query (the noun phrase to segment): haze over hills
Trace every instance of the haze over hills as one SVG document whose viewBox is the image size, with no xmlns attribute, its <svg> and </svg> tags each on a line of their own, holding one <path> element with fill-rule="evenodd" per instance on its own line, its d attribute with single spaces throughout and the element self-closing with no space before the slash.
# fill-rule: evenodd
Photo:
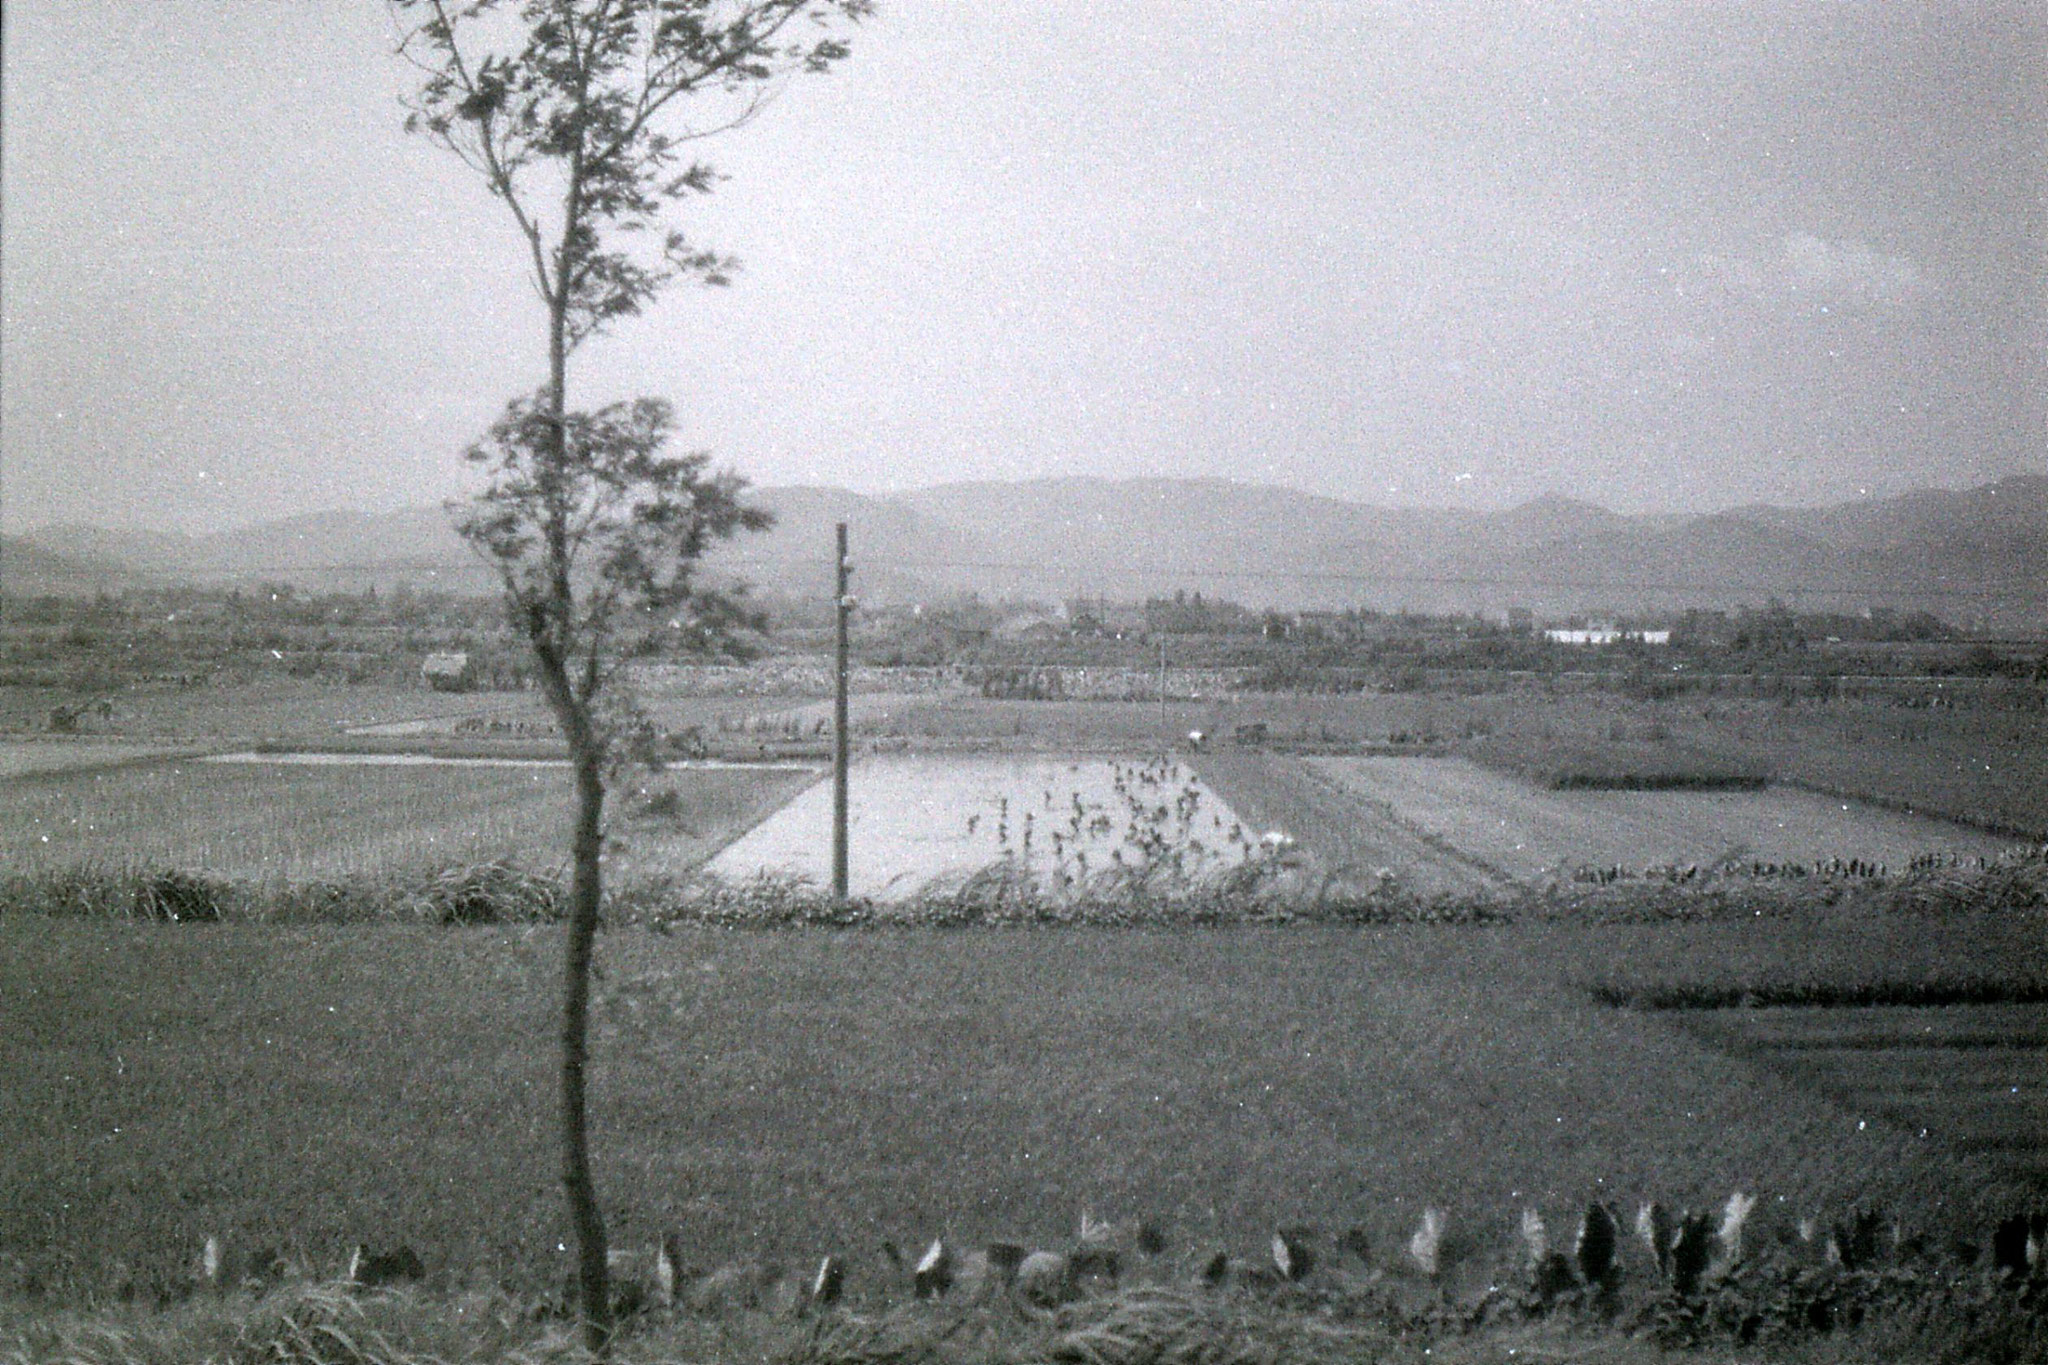
<svg viewBox="0 0 2048 1365">
<path fill-rule="evenodd" d="M 919 601 L 961 593 L 1053 603 L 1078 594 L 1130 601 L 1186 589 L 1262 607 L 1501 611 L 1515 604 L 1549 615 L 1759 604 L 1775 594 L 1799 606 L 1854 610 L 1869 606 L 1932 610 L 1955 622 L 2012 630 L 2048 629 L 2048 476 L 2024 475 L 1961 491 L 1932 490 L 1823 508 L 1742 507 L 1705 515 L 1622 515 L 1586 502 L 1547 496 L 1504 512 L 1384 507 L 1223 480 L 1063 478 L 1019 483 L 962 483 L 879 496 L 821 487 L 763 488 L 750 495 L 779 518 L 774 530 L 717 551 L 711 564 L 777 593 L 829 596 L 834 522 L 850 523 L 858 593 L 872 603 Z M 0 585 L 12 592 L 87 591 L 146 583 L 290 581 L 306 587 L 359 588 L 373 581 L 483 591 L 491 580 L 434 506 L 381 514 L 334 511 L 197 537 L 52 526 L 0 548 Z"/>
</svg>

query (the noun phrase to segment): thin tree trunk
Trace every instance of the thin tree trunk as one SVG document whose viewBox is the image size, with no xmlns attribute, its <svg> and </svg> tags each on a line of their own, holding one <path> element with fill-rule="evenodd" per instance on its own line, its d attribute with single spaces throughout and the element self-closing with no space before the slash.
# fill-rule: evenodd
<svg viewBox="0 0 2048 1365">
<path fill-rule="evenodd" d="M 577 814 L 573 839 L 570 913 L 565 956 L 561 1034 L 562 1178 L 572 1226 L 577 1243 L 579 1307 L 585 1343 L 594 1356 L 607 1355 L 612 1328 L 607 1236 L 590 1166 L 587 1115 L 588 1008 L 591 961 L 602 892 L 600 861 L 604 796 L 602 745 L 592 726 L 588 697 L 577 692 L 567 674 L 568 660 L 557 655 L 548 680 L 576 772 Z M 567 325 L 572 267 L 568 249 L 569 235 L 581 216 L 581 153 L 571 163 L 562 244 L 556 255 L 554 289 L 549 302 L 549 402 L 553 465 L 557 471 L 566 467 Z M 568 570 L 566 509 L 557 508 L 547 527 L 547 555 L 553 572 L 552 593 L 565 621 L 572 615 L 573 587 Z"/>
<path fill-rule="evenodd" d="M 577 807 L 561 1021 L 561 1079 L 563 1182 L 578 1247 L 578 1280 L 582 1324 L 587 1346 L 598 1355 L 607 1349 L 612 1329 L 606 1229 L 597 1198 L 589 1160 L 586 1100 L 587 1038 L 590 968 L 601 897 L 600 864 L 604 788 L 599 760 L 586 738 L 576 746 Z"/>
<path fill-rule="evenodd" d="M 594 1355 L 606 1355 L 612 1328 L 607 1235 L 591 1172 L 587 1130 L 588 1014 L 592 957 L 602 895 L 601 866 L 605 753 L 585 705 L 580 704 L 558 653 L 535 640 L 541 685 L 568 743 L 576 784 L 576 821 L 573 835 L 569 917 L 565 947 L 560 1043 L 560 1078 L 562 1180 L 577 1248 L 576 1297 L 585 1342 Z"/>
</svg>

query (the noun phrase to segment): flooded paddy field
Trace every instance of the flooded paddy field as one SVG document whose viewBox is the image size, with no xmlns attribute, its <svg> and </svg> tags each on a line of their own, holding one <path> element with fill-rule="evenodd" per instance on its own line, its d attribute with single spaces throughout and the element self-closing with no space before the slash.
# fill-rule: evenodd
<svg viewBox="0 0 2048 1365">
<path fill-rule="evenodd" d="M 1078 886 L 1101 874 L 1166 863 L 1191 881 L 1237 866 L 1258 847 L 1263 832 L 1248 826 L 1192 769 L 1176 761 L 963 754 L 943 757 L 886 755 L 862 758 L 849 777 L 849 889 L 857 895 L 887 900 L 964 879 L 990 867 L 1014 866 L 1049 884 Z M 831 875 L 831 784 L 820 782 L 717 856 L 707 870 L 731 881 L 767 875 L 827 883 Z"/>
</svg>

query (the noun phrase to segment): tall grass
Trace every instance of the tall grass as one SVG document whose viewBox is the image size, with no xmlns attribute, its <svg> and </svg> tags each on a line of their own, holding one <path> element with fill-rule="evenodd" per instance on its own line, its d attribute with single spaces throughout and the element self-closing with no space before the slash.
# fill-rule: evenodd
<svg viewBox="0 0 2048 1365">
<path fill-rule="evenodd" d="M 173 868 L 73 867 L 55 871 L 0 874 L 0 918 L 29 916 L 179 923 L 341 924 L 386 922 L 462 924 L 544 922 L 559 918 L 565 894 L 557 878 L 503 862 L 456 863 L 409 873 L 381 873 L 295 881 L 247 881 L 189 873 Z"/>
</svg>

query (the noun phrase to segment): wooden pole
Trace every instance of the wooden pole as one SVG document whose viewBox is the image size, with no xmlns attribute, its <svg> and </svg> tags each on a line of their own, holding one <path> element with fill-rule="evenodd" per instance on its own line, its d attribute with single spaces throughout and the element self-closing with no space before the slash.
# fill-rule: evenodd
<svg viewBox="0 0 2048 1365">
<path fill-rule="evenodd" d="M 1172 748 L 1172 738 L 1168 730 L 1167 717 L 1167 646 L 1165 632 L 1160 633 L 1160 662 L 1158 688 L 1160 737 L 1164 751 L 1170 752 Z"/>
<path fill-rule="evenodd" d="M 848 686 L 849 670 L 849 618 L 852 607 L 849 585 L 851 567 L 848 558 L 848 526 L 845 522 L 837 523 L 835 679 L 833 798 L 832 894 L 836 902 L 843 904 L 848 898 L 848 800 L 849 728 Z"/>
</svg>

